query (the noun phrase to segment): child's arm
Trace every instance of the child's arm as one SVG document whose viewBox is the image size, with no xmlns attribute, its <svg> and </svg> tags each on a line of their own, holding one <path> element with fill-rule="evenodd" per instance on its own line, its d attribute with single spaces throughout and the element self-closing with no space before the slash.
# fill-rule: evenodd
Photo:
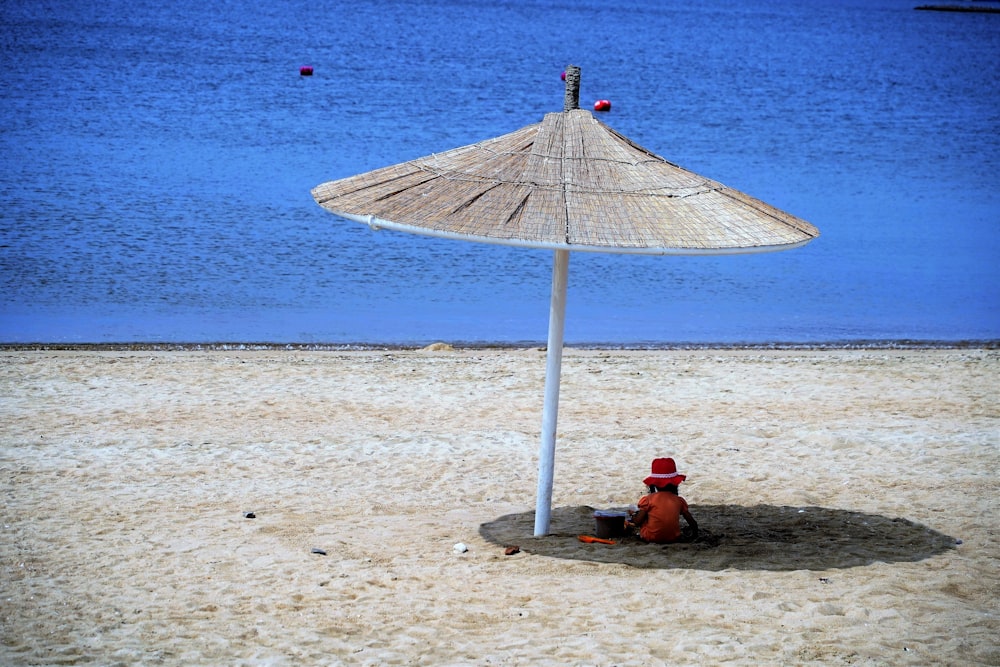
<svg viewBox="0 0 1000 667">
<path fill-rule="evenodd" d="M 692 537 L 696 537 L 698 534 L 698 526 L 696 521 L 688 509 L 682 510 L 682 514 L 692 530 Z"/>
<path fill-rule="evenodd" d="M 635 513 L 633 514 L 629 520 L 630 523 L 635 526 L 640 526 L 646 521 L 648 514 L 645 509 L 640 509 Z"/>
</svg>

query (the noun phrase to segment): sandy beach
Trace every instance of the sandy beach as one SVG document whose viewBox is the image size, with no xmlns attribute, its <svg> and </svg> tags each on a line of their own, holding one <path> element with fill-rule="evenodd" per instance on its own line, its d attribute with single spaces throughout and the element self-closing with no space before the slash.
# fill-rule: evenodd
<svg viewBox="0 0 1000 667">
<path fill-rule="evenodd" d="M 1000 352 L 995 350 L 679 351 L 565 351 L 550 536 L 532 537 L 545 358 L 542 350 L 460 350 L 412 351 L 0 351 L 0 601 L 0 665 L 200 665 L 698 665 L 705 664 L 1000 665 Z M 689 479 L 680 487 L 704 533 L 694 544 L 660 546 L 625 540 L 613 545 L 581 543 L 576 536 L 594 533 L 593 511 L 636 503 L 652 458 L 671 455 Z"/>
</svg>

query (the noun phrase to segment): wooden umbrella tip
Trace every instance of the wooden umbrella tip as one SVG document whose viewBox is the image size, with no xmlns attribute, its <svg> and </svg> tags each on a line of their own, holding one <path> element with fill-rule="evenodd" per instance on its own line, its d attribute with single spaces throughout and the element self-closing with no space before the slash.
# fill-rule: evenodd
<svg viewBox="0 0 1000 667">
<path fill-rule="evenodd" d="M 573 65 L 567 65 L 565 72 L 565 86 L 564 111 L 574 110 L 579 108 L 580 68 Z"/>
</svg>

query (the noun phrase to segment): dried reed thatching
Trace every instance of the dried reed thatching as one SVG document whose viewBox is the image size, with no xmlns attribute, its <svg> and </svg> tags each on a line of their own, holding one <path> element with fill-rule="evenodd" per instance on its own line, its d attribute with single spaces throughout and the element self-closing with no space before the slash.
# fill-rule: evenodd
<svg viewBox="0 0 1000 667">
<path fill-rule="evenodd" d="M 684 169 L 639 146 L 594 118 L 588 110 L 571 108 L 559 113 L 549 113 L 538 123 L 499 137 L 318 186 L 311 192 L 318 203 L 330 212 L 379 227 L 485 242 L 558 249 L 659 254 L 688 254 L 738 252 L 787 249 L 806 243 L 820 234 L 814 226 L 752 197 Z"/>
</svg>

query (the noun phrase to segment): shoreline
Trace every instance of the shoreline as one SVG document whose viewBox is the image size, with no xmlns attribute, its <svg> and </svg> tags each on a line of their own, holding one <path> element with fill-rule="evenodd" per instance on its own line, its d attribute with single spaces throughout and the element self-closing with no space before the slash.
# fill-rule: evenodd
<svg viewBox="0 0 1000 667">
<path fill-rule="evenodd" d="M 233 341 L 205 342 L 138 342 L 77 343 L 49 342 L 0 343 L 0 351 L 18 352 L 27 351 L 256 351 L 387 351 L 452 350 L 461 351 L 546 349 L 545 341 L 499 342 L 455 341 L 450 342 L 398 343 L 359 342 L 347 343 L 300 343 Z M 963 350 L 977 349 L 988 350 L 1000 349 L 1000 339 L 923 340 L 919 339 L 857 339 L 843 341 L 809 342 L 782 341 L 778 342 L 664 342 L 608 343 L 595 342 L 565 343 L 564 349 L 612 351 L 727 350 L 803 350 L 831 351 L 838 350 L 920 350 L 924 349 Z"/>
</svg>

